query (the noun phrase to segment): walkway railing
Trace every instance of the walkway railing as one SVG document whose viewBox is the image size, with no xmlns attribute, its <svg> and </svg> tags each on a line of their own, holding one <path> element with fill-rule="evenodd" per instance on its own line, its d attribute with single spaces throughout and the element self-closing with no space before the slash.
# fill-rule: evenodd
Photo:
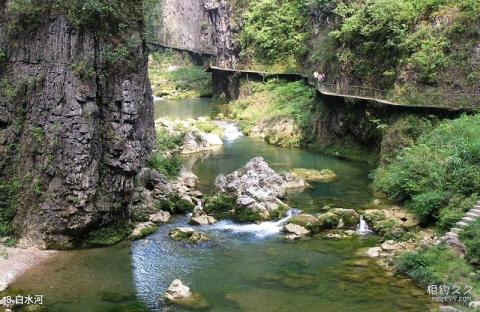
<svg viewBox="0 0 480 312">
<path fill-rule="evenodd" d="M 420 92 L 415 92 L 415 90 L 410 90 L 402 94 L 396 94 L 394 90 L 387 91 L 379 89 L 360 86 L 348 85 L 332 84 L 316 81 L 316 86 L 318 91 L 323 94 L 351 98 L 370 100 L 391 105 L 438 108 L 461 109 L 480 109 L 480 93 L 442 93 Z"/>
<path fill-rule="evenodd" d="M 384 90 L 373 88 L 360 86 L 340 84 L 334 84 L 322 82 L 299 73 L 273 73 L 260 71 L 241 69 L 243 70 L 218 67 L 211 65 L 206 70 L 212 70 L 245 73 L 255 73 L 262 76 L 269 76 L 284 77 L 298 76 L 299 80 L 303 79 L 316 88 L 321 94 L 346 98 L 361 99 L 390 105 L 416 107 L 434 108 L 438 108 L 454 110 L 475 110 L 480 109 L 480 93 L 441 93 L 421 92 L 411 89 L 402 92 L 401 90 Z"/>
</svg>

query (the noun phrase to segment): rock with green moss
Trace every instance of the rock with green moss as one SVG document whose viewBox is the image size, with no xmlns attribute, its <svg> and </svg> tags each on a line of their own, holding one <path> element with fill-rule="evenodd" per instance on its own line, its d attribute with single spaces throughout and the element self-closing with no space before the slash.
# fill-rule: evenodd
<svg viewBox="0 0 480 312">
<path fill-rule="evenodd" d="M 195 231 L 193 228 L 189 227 L 178 227 L 169 231 L 169 235 L 172 239 L 180 241 L 180 240 L 189 242 L 190 243 L 197 243 L 204 242 L 210 240 L 210 239 L 207 234 L 204 233 L 199 231 Z"/>
<path fill-rule="evenodd" d="M 340 221 L 341 217 L 338 215 L 330 211 L 325 213 L 316 215 L 317 218 L 319 222 L 319 226 L 321 230 L 328 229 L 332 229 L 337 227 L 340 223 Z"/>
<path fill-rule="evenodd" d="M 335 172 L 329 169 L 316 170 L 316 169 L 295 168 L 289 171 L 295 178 L 299 179 L 303 179 L 307 181 L 331 182 L 337 179 L 337 176 Z"/>
<path fill-rule="evenodd" d="M 339 224 L 340 224 L 347 227 L 351 227 L 356 226 L 359 222 L 360 215 L 354 210 L 352 209 L 337 208 L 334 208 L 329 211 L 340 217 Z"/>
<path fill-rule="evenodd" d="M 108 246 L 116 244 L 120 242 L 130 235 L 132 231 L 132 225 L 126 222 L 123 222 L 115 224 L 92 231 L 87 234 L 86 238 L 83 242 L 84 247 L 97 247 Z"/>
<path fill-rule="evenodd" d="M 232 210 L 235 208 L 236 200 L 234 197 L 223 194 L 218 194 L 208 197 L 205 201 L 204 210 L 208 213 L 214 213 L 227 212 Z"/>
<path fill-rule="evenodd" d="M 314 230 L 319 226 L 319 223 L 318 218 L 310 214 L 300 214 L 298 215 L 293 217 L 289 219 L 289 223 L 295 224 L 303 227 L 312 231 L 316 232 L 318 230 Z"/>
<path fill-rule="evenodd" d="M 157 225 L 153 222 L 149 221 L 147 222 L 139 223 L 135 225 L 135 227 L 129 237 L 130 240 L 137 240 L 147 236 L 153 233 L 157 230 Z"/>
</svg>

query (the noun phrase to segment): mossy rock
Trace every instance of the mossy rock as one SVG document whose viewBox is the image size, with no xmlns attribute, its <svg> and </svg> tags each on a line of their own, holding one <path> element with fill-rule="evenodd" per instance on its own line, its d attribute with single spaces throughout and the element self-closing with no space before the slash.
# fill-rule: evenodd
<svg viewBox="0 0 480 312">
<path fill-rule="evenodd" d="M 337 176 L 335 172 L 329 169 L 316 170 L 316 169 L 295 168 L 290 171 L 294 176 L 295 178 L 299 179 L 303 179 L 307 181 L 312 181 L 329 182 L 333 181 L 337 179 Z"/>
<path fill-rule="evenodd" d="M 343 220 L 343 224 L 348 227 L 356 226 L 359 222 L 360 215 L 359 217 L 359 215 L 356 211 L 352 209 L 335 208 L 329 211 L 333 213 L 338 216 Z"/>
<path fill-rule="evenodd" d="M 259 210 L 246 207 L 236 207 L 234 211 L 233 217 L 236 221 L 241 222 L 250 222 L 265 221 L 269 219 L 262 215 Z"/>
<path fill-rule="evenodd" d="M 157 225 L 155 223 L 148 221 L 149 222 L 145 222 L 137 224 L 132 233 L 130 234 L 129 239 L 133 240 L 137 240 L 147 236 L 154 233 L 157 229 Z"/>
<path fill-rule="evenodd" d="M 385 219 L 386 217 L 385 213 L 383 211 L 376 209 L 371 209 L 363 211 L 363 214 L 364 220 L 370 224 L 372 224 L 375 222 L 377 222 Z"/>
<path fill-rule="evenodd" d="M 185 195 L 179 199 L 176 203 L 176 211 L 180 213 L 192 212 L 195 206 L 195 205 L 189 197 L 188 195 Z"/>
<path fill-rule="evenodd" d="M 289 219 L 289 223 L 290 223 L 302 226 L 308 229 L 313 226 L 317 224 L 318 224 L 318 219 L 314 216 L 310 214 L 300 214 L 298 215 L 293 217 Z"/>
<path fill-rule="evenodd" d="M 114 245 L 120 242 L 126 238 L 132 232 L 133 228 L 132 224 L 126 222 L 122 222 L 105 227 L 89 232 L 86 236 L 82 243 L 84 247 L 98 247 Z"/>
<path fill-rule="evenodd" d="M 290 208 L 289 206 L 285 205 L 281 204 L 283 205 L 279 205 L 278 208 L 271 211 L 270 210 L 270 215 L 272 219 L 277 220 L 283 218 L 287 213 Z"/>
<path fill-rule="evenodd" d="M 235 208 L 236 201 L 235 198 L 222 194 L 218 195 L 216 195 L 208 197 L 205 202 L 204 209 L 205 212 L 210 213 L 214 213 L 227 212 Z"/>
<path fill-rule="evenodd" d="M 374 222 L 372 227 L 384 240 L 387 239 L 398 239 L 402 238 L 405 234 L 406 232 L 395 220 L 391 219 L 385 219 L 387 220 L 383 220 L 376 222 Z"/>
<path fill-rule="evenodd" d="M 336 228 L 338 225 L 340 221 L 340 216 L 330 211 L 316 216 L 319 222 L 320 228 L 321 230 L 325 229 L 329 229 Z"/>
</svg>

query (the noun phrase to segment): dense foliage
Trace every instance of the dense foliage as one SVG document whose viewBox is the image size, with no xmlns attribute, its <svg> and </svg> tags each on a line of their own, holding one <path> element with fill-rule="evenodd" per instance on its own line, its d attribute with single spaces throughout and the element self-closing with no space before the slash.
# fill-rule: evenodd
<svg viewBox="0 0 480 312">
<path fill-rule="evenodd" d="M 458 211 L 460 216 L 463 209 L 469 209 L 474 201 L 480 188 L 480 115 L 474 116 L 464 116 L 454 120 L 443 121 L 431 131 L 422 135 L 414 145 L 404 149 L 392 163 L 378 169 L 375 175 L 374 186 L 376 190 L 386 194 L 391 199 L 398 202 L 403 202 L 425 223 L 431 223 L 440 217 L 445 227 L 453 222 L 451 212 Z"/>
<path fill-rule="evenodd" d="M 472 267 L 462 259 L 453 251 L 442 245 L 437 245 L 418 250 L 418 251 L 403 253 L 395 260 L 395 271 L 412 279 L 423 286 L 434 285 L 451 285 L 455 284 L 459 286 L 470 286 L 478 289 L 478 282 L 472 278 L 474 271 Z"/>
<path fill-rule="evenodd" d="M 306 26 L 308 15 L 305 1 L 301 0 L 261 0 L 259 1 L 253 1 L 244 15 L 244 23 L 240 39 L 241 45 L 245 56 L 252 56 L 259 60 L 266 63 L 285 62 L 292 62 L 305 52 Z"/>
<path fill-rule="evenodd" d="M 468 65 L 468 59 L 478 41 L 480 33 L 480 23 L 478 19 L 480 12 L 480 3 L 474 0 L 371 0 L 369 1 L 360 1 L 340 2 L 334 12 L 343 19 L 340 26 L 330 34 L 335 39 L 337 60 L 341 63 L 342 74 L 355 79 L 359 79 L 374 86 L 389 87 L 395 82 L 400 80 L 414 85 L 418 83 L 430 86 L 435 86 L 441 84 L 450 85 L 453 79 L 465 88 L 469 89 L 475 85 L 470 79 L 474 76 L 478 78 L 479 69 Z M 445 75 L 445 72 L 451 72 L 454 76 Z"/>
</svg>

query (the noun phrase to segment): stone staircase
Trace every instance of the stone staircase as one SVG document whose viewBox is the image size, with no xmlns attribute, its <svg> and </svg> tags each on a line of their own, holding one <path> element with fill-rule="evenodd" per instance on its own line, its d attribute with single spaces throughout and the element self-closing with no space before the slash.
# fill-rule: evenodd
<svg viewBox="0 0 480 312">
<path fill-rule="evenodd" d="M 472 209 L 465 213 L 465 214 L 461 221 L 457 222 L 454 227 L 452 227 L 448 233 L 445 234 L 447 235 L 454 236 L 458 236 L 459 233 L 466 227 L 479 218 L 480 218 L 480 201 L 478 201 L 474 207 Z"/>
</svg>

